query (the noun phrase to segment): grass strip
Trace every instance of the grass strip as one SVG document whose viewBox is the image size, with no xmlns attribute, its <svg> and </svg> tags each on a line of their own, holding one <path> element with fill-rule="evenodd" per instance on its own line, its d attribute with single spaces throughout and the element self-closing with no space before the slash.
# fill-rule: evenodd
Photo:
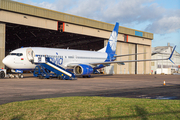
<svg viewBox="0 0 180 120">
<path fill-rule="evenodd" d="M 180 100 L 163 100 L 147 99 L 125 98 L 103 97 L 61 97 L 59 98 L 55 98 L 43 99 L 33 100 L 18 102 L 14 102 L 6 104 L 0 105 L 0 120 L 78 120 L 76 119 L 83 120 L 93 120 L 126 119 L 145 119 L 143 120 L 152 119 L 180 119 Z"/>
</svg>

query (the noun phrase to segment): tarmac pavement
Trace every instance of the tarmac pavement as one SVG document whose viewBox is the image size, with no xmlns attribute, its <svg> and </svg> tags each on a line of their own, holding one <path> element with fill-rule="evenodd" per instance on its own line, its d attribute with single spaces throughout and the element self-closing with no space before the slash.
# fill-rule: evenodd
<svg viewBox="0 0 180 120">
<path fill-rule="evenodd" d="M 60 97 L 71 96 L 95 96 L 114 97 L 118 97 L 139 98 L 162 99 L 180 99 L 180 75 L 92 75 L 92 78 L 79 78 L 76 80 L 69 80 L 47 79 L 39 79 L 32 76 L 32 74 L 26 74 L 23 79 L 11 78 L 0 79 L 0 104 L 10 103 L 11 102 L 29 100 Z M 163 85 L 165 79 L 166 85 Z"/>
</svg>

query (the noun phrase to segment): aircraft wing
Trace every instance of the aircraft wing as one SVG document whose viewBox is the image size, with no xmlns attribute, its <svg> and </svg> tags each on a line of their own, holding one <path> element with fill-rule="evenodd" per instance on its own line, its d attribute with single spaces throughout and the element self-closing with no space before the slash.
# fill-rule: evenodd
<svg viewBox="0 0 180 120">
<path fill-rule="evenodd" d="M 117 63 L 123 65 L 125 64 L 123 63 L 130 62 L 136 62 L 149 61 L 165 60 L 166 60 L 170 59 L 168 58 L 164 59 L 153 59 L 139 60 L 131 60 L 121 61 L 117 61 L 103 62 L 99 62 L 85 63 L 71 63 L 66 66 L 72 68 L 80 64 L 84 64 L 89 65 L 93 67 L 94 65 L 94 67 L 101 64 L 105 66 L 109 66 L 111 64 Z"/>
<path fill-rule="evenodd" d="M 115 61 L 103 62 L 99 62 L 85 63 L 71 63 L 66 66 L 68 67 L 72 67 L 72 69 L 75 65 L 76 66 L 80 64 L 84 64 L 92 66 L 96 66 L 101 64 L 105 66 L 107 66 L 111 64 L 117 63 L 123 65 L 125 64 L 123 63 L 132 62 L 136 62 L 151 61 L 165 60 L 169 60 L 168 59 L 173 63 L 175 64 L 171 59 L 172 56 L 176 47 L 177 46 L 175 46 L 170 56 L 168 57 L 170 58 L 160 59 L 152 59 L 138 60 L 131 60 L 119 61 Z M 145 54 L 143 53 L 136 53 L 139 54 Z"/>
<path fill-rule="evenodd" d="M 130 54 L 120 55 L 116 55 L 113 57 L 120 57 L 133 55 L 145 54 L 147 53 L 134 53 L 136 54 Z"/>
<path fill-rule="evenodd" d="M 94 65 L 103 64 L 104 65 L 108 64 L 112 64 L 116 63 L 123 64 L 127 62 L 138 62 L 147 61 L 151 61 L 164 60 L 168 60 L 170 58 L 165 58 L 167 59 L 153 59 L 139 60 L 133 60 L 119 61 L 115 61 L 105 62 L 101 62 L 97 63 L 99 62 L 95 63 L 90 63 L 88 64 Z"/>
<path fill-rule="evenodd" d="M 160 59 L 153 59 L 139 60 L 133 60 L 119 61 L 115 61 L 105 62 L 101 62 L 97 63 L 99 62 L 95 63 L 90 63 L 88 64 L 95 65 L 101 64 L 105 65 L 117 63 L 122 64 L 122 65 L 126 62 L 136 62 L 149 61 L 153 61 L 164 60 L 168 60 L 168 59 L 174 64 L 175 64 L 171 59 L 172 56 L 176 47 L 177 46 L 175 46 L 170 56 L 168 57 L 170 58 Z M 140 52 L 140 54 L 141 54 L 141 53 Z"/>
</svg>

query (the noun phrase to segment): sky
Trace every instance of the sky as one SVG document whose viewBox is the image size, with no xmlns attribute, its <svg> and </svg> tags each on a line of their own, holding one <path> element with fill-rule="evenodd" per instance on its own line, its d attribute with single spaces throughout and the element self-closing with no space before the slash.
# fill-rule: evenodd
<svg viewBox="0 0 180 120">
<path fill-rule="evenodd" d="M 114 24 L 119 21 L 120 26 L 127 27 L 133 29 L 149 32 L 154 34 L 154 38 L 152 41 L 152 47 L 161 46 L 167 46 L 167 43 L 170 43 L 172 46 L 177 45 L 176 50 L 179 54 L 180 52 L 180 0 L 13 0 L 15 1 L 24 3 L 53 10 L 70 14 L 88 18 L 100 21 L 109 23 Z"/>
</svg>

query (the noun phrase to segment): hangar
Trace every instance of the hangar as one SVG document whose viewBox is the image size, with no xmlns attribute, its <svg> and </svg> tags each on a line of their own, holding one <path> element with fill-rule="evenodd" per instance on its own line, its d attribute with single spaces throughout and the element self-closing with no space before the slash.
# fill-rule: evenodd
<svg viewBox="0 0 180 120">
<path fill-rule="evenodd" d="M 22 47 L 39 47 L 37 46 L 48 47 L 63 48 L 87 50 L 98 50 L 106 45 L 107 41 L 114 26 L 115 25 L 103 22 L 90 19 L 68 14 L 51 10 L 38 7 L 17 2 L 9 0 L 0 0 L 0 68 L 3 68 L 2 59 L 11 51 L 17 48 Z M 151 58 L 151 41 L 153 38 L 153 34 L 146 32 L 119 26 L 119 30 L 117 48 L 116 54 L 118 55 L 138 53 L 142 53 L 143 52 L 148 54 L 135 55 L 133 56 L 121 57 L 116 60 L 120 60 L 149 59 Z M 151 67 L 149 62 L 136 62 L 132 63 L 126 63 L 126 65 L 119 65 L 115 64 L 105 69 L 105 73 L 124 74 L 146 74 L 150 73 Z"/>
</svg>

